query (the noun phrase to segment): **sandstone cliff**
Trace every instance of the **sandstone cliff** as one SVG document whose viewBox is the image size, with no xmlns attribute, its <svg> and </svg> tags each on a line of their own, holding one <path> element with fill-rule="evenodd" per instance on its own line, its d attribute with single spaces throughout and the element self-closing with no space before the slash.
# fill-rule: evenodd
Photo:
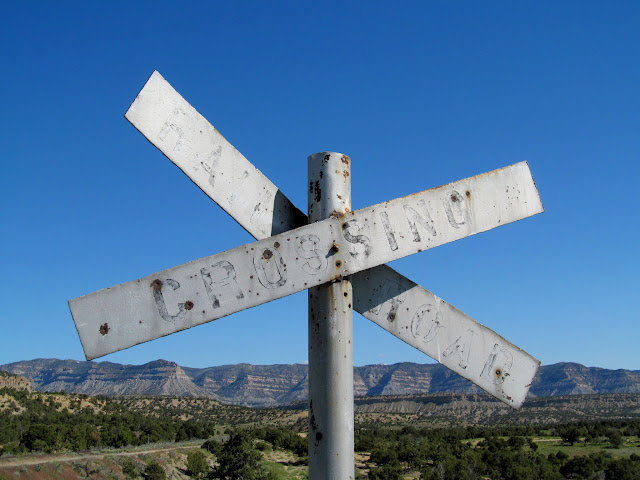
<svg viewBox="0 0 640 480">
<path fill-rule="evenodd" d="M 308 395 L 308 374 L 306 365 L 255 365 L 243 364 L 198 368 L 182 367 L 173 362 L 158 360 L 142 365 L 122 365 L 109 362 L 85 362 L 72 360 L 38 359 L 0 366 L 0 370 L 5 370 L 29 379 L 37 391 L 61 391 L 101 395 L 135 394 L 209 397 L 225 403 L 254 406 L 274 406 L 306 401 Z M 389 395 L 406 395 L 447 393 L 470 394 L 483 393 L 477 387 L 439 364 L 400 363 L 392 365 L 371 365 L 354 368 L 354 390 L 356 396 Z M 570 363 L 560 363 L 541 368 L 530 390 L 531 397 L 585 394 L 614 393 L 640 393 L 640 371 L 609 370 Z"/>
<path fill-rule="evenodd" d="M 25 390 L 29 392 L 33 390 L 30 382 L 27 378 L 9 373 L 0 369 L 0 388 L 9 388 L 17 390 Z"/>
</svg>

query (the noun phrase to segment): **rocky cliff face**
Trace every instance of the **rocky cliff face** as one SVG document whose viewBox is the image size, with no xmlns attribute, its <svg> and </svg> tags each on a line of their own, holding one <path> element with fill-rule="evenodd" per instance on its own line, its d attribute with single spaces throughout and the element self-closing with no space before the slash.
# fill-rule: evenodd
<svg viewBox="0 0 640 480">
<path fill-rule="evenodd" d="M 640 393 L 640 372 L 625 370 L 610 370 L 594 367 L 588 367 L 575 363 L 559 363 L 541 368 L 531 388 L 532 393 L 538 396 L 549 396 L 606 393 Z"/>
<path fill-rule="evenodd" d="M 305 400 L 308 395 L 308 378 L 306 365 L 297 364 L 291 365 L 260 365 L 241 364 L 198 369 L 184 368 L 196 385 L 206 391 L 208 396 L 216 398 L 226 403 L 266 406 L 288 404 L 292 402 Z"/>
<path fill-rule="evenodd" d="M 0 371 L 0 388 L 9 388 L 17 390 L 21 390 L 32 391 L 31 382 L 26 378 L 17 375 L 11 374 L 5 371 Z"/>
<path fill-rule="evenodd" d="M 219 366 L 199 369 L 180 366 L 173 362 L 158 360 L 142 365 L 123 365 L 107 362 L 84 362 L 69 360 L 39 359 L 3 365 L 0 369 L 26 377 L 38 391 L 64 391 L 97 395 L 134 394 L 209 397 L 226 403 L 256 406 L 273 406 L 305 401 L 308 396 L 308 377 L 306 365 L 252 365 L 246 364 Z M 474 394 L 483 392 L 471 383 L 438 364 L 401 363 L 392 365 L 371 365 L 354 368 L 354 389 L 356 396 L 450 393 Z M 550 396 L 601 393 L 640 393 L 640 371 L 615 370 L 587 367 L 573 363 L 562 363 L 541 367 L 530 391 L 530 396 Z"/>
<path fill-rule="evenodd" d="M 177 363 L 159 360 L 142 365 L 122 365 L 109 362 L 85 362 L 69 360 L 38 359 L 6 365 L 6 370 L 30 379 L 37 390 L 53 392 L 63 390 L 67 392 L 82 393 L 93 395 L 140 394 L 194 396 L 210 396 L 195 385 Z"/>
<path fill-rule="evenodd" d="M 356 396 L 383 395 L 405 395 L 425 393 L 440 393 L 444 392 L 475 393 L 482 392 L 479 388 L 463 378 L 438 364 L 430 364 L 426 365 L 410 363 L 401 363 L 392 365 L 372 365 L 354 368 L 354 391 Z"/>
</svg>

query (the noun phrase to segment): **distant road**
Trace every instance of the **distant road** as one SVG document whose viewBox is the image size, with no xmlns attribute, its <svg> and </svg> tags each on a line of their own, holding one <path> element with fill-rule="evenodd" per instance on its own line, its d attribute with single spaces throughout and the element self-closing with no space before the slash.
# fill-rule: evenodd
<svg viewBox="0 0 640 480">
<path fill-rule="evenodd" d="M 0 457 L 0 468 L 44 464 L 54 462 L 67 462 L 98 459 L 108 456 L 116 457 L 131 456 L 136 456 L 151 453 L 163 452 L 188 448 L 201 445 L 205 440 L 197 440 L 177 443 L 174 445 L 168 445 L 163 447 L 155 446 L 153 448 L 145 449 L 128 450 L 125 446 L 122 451 L 106 450 L 102 453 L 86 453 L 44 454 L 29 454 L 22 456 Z"/>
</svg>

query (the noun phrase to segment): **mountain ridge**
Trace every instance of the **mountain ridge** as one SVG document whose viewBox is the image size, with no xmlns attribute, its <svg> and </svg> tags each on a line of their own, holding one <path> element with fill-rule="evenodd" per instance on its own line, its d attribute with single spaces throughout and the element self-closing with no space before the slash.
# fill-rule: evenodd
<svg viewBox="0 0 640 480">
<path fill-rule="evenodd" d="M 0 365 L 0 369 L 27 378 L 36 391 L 62 391 L 98 395 L 167 395 L 211 398 L 229 404 L 264 407 L 284 405 L 304 401 L 308 398 L 308 373 L 306 364 L 251 365 L 246 363 L 199 368 L 181 366 L 175 362 L 159 359 L 140 365 L 125 365 L 109 362 L 88 362 L 73 360 L 35 359 Z M 403 362 L 390 365 L 379 364 L 354 367 L 354 392 L 356 396 L 450 393 L 476 394 L 484 392 L 473 384 L 439 364 L 422 364 Z M 541 367 L 530 389 L 530 397 L 609 393 L 640 393 L 640 371 L 621 369 L 611 370 L 598 367 L 589 367 L 573 362 L 561 362 Z"/>
</svg>

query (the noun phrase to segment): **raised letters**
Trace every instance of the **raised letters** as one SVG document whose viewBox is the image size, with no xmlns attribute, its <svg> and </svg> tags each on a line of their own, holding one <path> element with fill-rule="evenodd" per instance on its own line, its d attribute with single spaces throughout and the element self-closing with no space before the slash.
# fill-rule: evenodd
<svg viewBox="0 0 640 480">
<path fill-rule="evenodd" d="M 362 254 L 369 257 L 371 249 L 370 239 L 364 235 L 353 235 L 350 231 L 351 227 L 357 232 L 363 229 L 358 220 L 352 219 L 343 223 L 342 228 L 343 237 L 350 243 L 355 244 L 360 244 L 364 247 L 362 251 L 353 247 L 349 252 L 352 257 L 357 258 Z"/>
<path fill-rule="evenodd" d="M 308 235 L 304 235 L 297 240 L 296 245 L 296 251 L 300 257 L 310 260 L 309 262 L 305 262 L 302 267 L 307 274 L 314 274 L 318 273 L 326 268 L 328 264 L 327 258 L 319 252 L 317 251 L 316 247 L 320 240 L 316 235 L 310 234 Z"/>
<path fill-rule="evenodd" d="M 470 351 L 471 342 L 474 334 L 474 330 L 468 329 L 449 346 L 442 354 L 446 357 L 453 355 L 459 355 L 459 367 L 466 370 Z"/>
<path fill-rule="evenodd" d="M 219 308 L 221 298 L 225 297 L 230 299 L 234 296 L 237 300 L 244 298 L 243 292 L 239 287 L 236 280 L 236 273 L 232 264 L 227 261 L 221 261 L 212 265 L 211 268 L 203 268 L 200 270 L 205 287 L 213 308 Z"/>
<path fill-rule="evenodd" d="M 495 344 L 482 370 L 481 377 L 489 380 L 494 384 L 501 385 L 508 376 L 512 366 L 513 360 L 512 354 L 506 349 L 498 344 Z"/>
<path fill-rule="evenodd" d="M 391 250 L 394 251 L 398 249 L 398 245 L 395 237 L 395 233 L 392 229 L 389 220 L 387 212 L 381 212 L 380 215 L 381 221 L 383 225 Z"/>
<path fill-rule="evenodd" d="M 400 304 L 404 302 L 406 298 L 406 294 L 401 292 L 401 286 L 396 282 L 386 278 L 384 283 L 377 294 L 382 298 L 387 300 L 371 309 L 370 310 L 373 314 L 379 315 L 383 305 L 390 303 L 391 305 L 387 316 L 387 320 L 392 323 L 396 318 L 398 310 Z"/>
<path fill-rule="evenodd" d="M 460 226 L 469 223 L 470 219 L 466 201 L 462 195 L 453 189 L 443 200 L 445 210 L 449 223 L 455 228 L 460 228 Z"/>
<path fill-rule="evenodd" d="M 177 152 L 182 150 L 184 145 L 184 131 L 180 124 L 183 120 L 187 118 L 187 114 L 179 107 L 174 109 L 165 122 L 158 134 L 158 138 L 165 143 L 171 131 L 174 133 L 175 141 L 173 148 L 173 150 Z"/>
<path fill-rule="evenodd" d="M 178 303 L 178 312 L 174 315 L 169 314 L 163 297 L 162 290 L 163 283 L 159 280 L 155 280 L 152 285 L 154 299 L 158 312 L 162 319 L 168 322 L 174 323 L 185 317 L 187 310 L 185 307 L 186 303 Z M 164 283 L 172 287 L 174 291 L 180 288 L 180 283 L 172 279 L 166 279 Z"/>
<path fill-rule="evenodd" d="M 259 281 L 266 288 L 273 289 L 286 285 L 287 275 L 286 265 L 277 249 L 265 248 L 261 250 L 258 250 L 253 260 L 255 270 Z"/>
<path fill-rule="evenodd" d="M 425 343 L 429 342 L 437 336 L 439 329 L 444 327 L 442 324 L 442 317 L 438 307 L 431 304 L 424 304 L 419 306 L 412 319 L 411 326 L 411 332 L 415 339 L 420 339 Z"/>
<path fill-rule="evenodd" d="M 424 212 L 425 216 L 421 216 L 415 209 L 408 205 L 403 205 L 404 211 L 412 233 L 414 242 L 420 242 L 421 238 L 416 225 L 418 223 L 428 231 L 431 236 L 436 236 L 437 234 L 431 217 L 427 208 L 424 200 L 420 200 L 419 204 Z"/>
</svg>

